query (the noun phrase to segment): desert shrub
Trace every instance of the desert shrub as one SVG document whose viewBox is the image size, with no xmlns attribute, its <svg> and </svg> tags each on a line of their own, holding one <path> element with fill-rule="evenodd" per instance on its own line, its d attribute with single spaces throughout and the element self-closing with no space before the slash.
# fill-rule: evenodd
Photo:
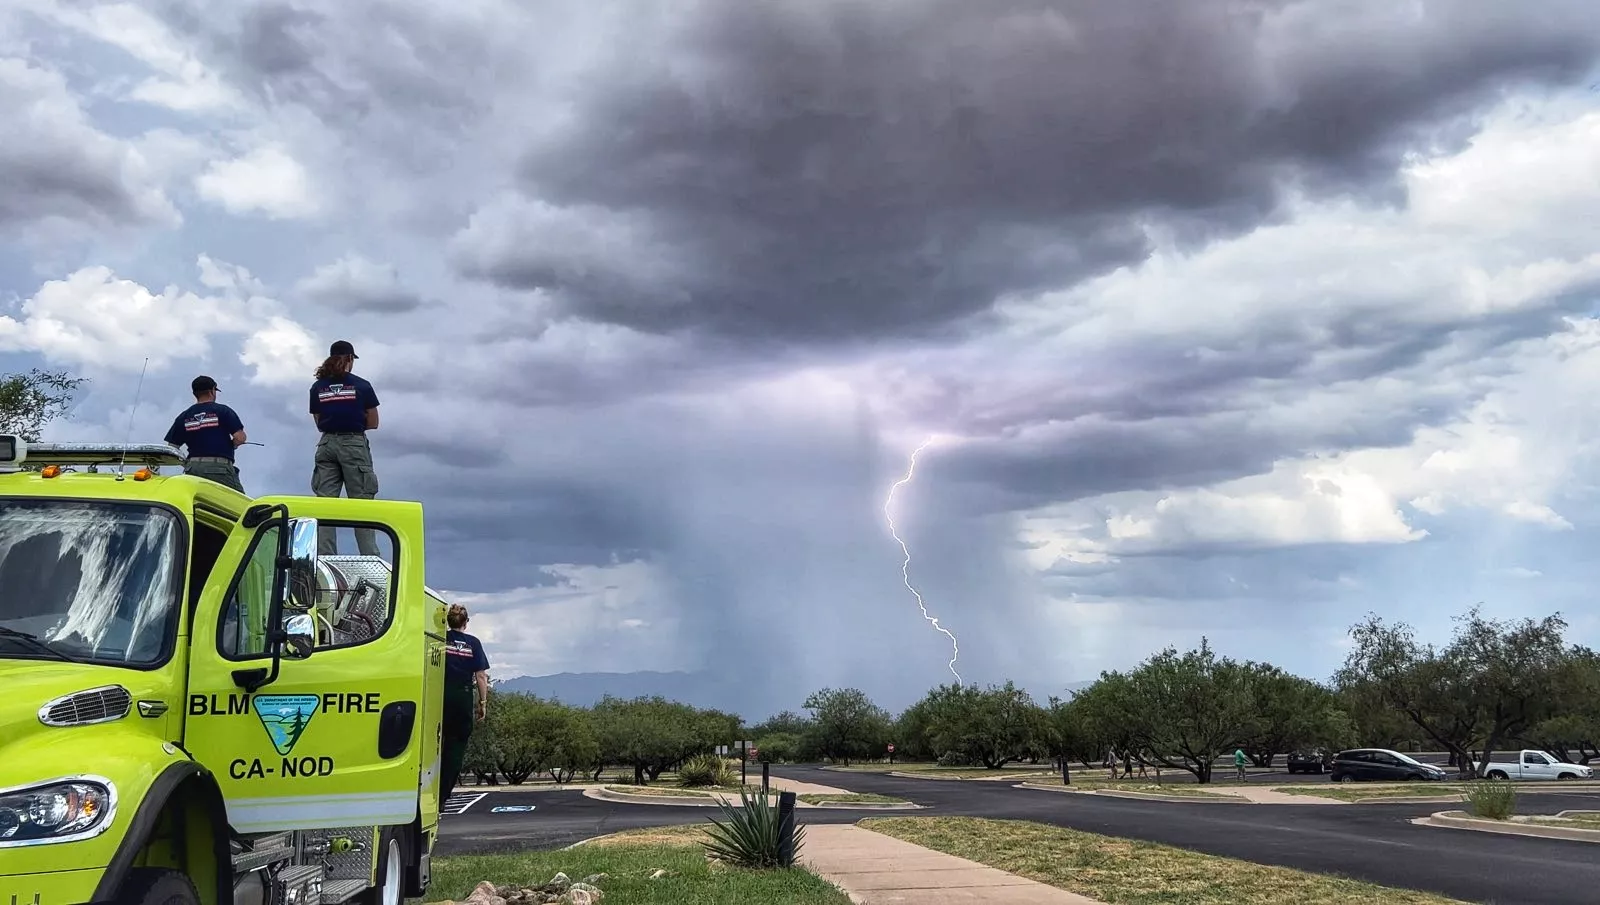
<svg viewBox="0 0 1600 905">
<path fill-rule="evenodd" d="M 690 758 L 678 770 L 679 784 L 685 787 L 707 787 L 732 785 L 737 783 L 737 773 L 731 769 L 726 760 L 716 755 L 706 754 Z"/>
<path fill-rule="evenodd" d="M 1506 820 L 1515 812 L 1516 792 L 1514 783 L 1497 779 L 1471 783 L 1466 796 L 1473 815 L 1480 818 L 1496 820 Z"/>
<path fill-rule="evenodd" d="M 725 802 L 717 802 L 726 821 L 708 818 L 713 826 L 706 831 L 711 840 L 701 843 L 711 855 L 736 866 L 754 868 L 789 867 L 782 851 L 782 838 L 778 807 L 766 791 L 753 793 L 741 789 L 741 807 L 735 807 Z M 804 841 L 805 827 L 795 825 L 791 857 L 798 856 Z"/>
</svg>

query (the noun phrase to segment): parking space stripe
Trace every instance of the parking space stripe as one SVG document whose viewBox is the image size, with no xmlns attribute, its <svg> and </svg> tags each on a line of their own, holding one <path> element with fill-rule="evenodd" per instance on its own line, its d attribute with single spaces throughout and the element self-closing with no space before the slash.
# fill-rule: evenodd
<svg viewBox="0 0 1600 905">
<path fill-rule="evenodd" d="M 457 816 L 466 812 L 472 806 L 486 797 L 488 793 L 458 793 L 448 798 L 440 810 L 441 815 Z"/>
</svg>

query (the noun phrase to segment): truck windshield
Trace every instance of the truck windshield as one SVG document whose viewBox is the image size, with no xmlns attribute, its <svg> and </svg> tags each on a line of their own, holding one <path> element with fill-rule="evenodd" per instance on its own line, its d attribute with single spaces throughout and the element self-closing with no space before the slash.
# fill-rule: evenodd
<svg viewBox="0 0 1600 905">
<path fill-rule="evenodd" d="M 165 657 L 179 611 L 183 576 L 179 519 L 169 511 L 148 505 L 73 501 L 0 499 L 0 658 L 70 660 L 132 666 L 151 666 Z"/>
</svg>

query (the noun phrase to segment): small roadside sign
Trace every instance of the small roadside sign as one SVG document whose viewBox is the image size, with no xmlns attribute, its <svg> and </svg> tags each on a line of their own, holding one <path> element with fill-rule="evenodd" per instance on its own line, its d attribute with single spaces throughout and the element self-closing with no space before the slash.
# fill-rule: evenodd
<svg viewBox="0 0 1600 905">
<path fill-rule="evenodd" d="M 887 750 L 891 753 L 895 751 L 895 745 L 891 743 L 887 745 Z"/>
</svg>

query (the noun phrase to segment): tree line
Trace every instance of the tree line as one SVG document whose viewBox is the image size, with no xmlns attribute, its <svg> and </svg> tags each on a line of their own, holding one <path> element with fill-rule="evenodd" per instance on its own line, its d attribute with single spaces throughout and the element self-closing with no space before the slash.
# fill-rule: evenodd
<svg viewBox="0 0 1600 905">
<path fill-rule="evenodd" d="M 1495 751 L 1530 746 L 1580 764 L 1600 757 L 1600 655 L 1565 641 L 1561 616 L 1506 622 L 1485 618 L 1476 607 L 1457 620 L 1455 636 L 1443 647 L 1419 643 L 1410 627 L 1371 616 L 1350 629 L 1351 648 L 1344 666 L 1325 683 L 1293 675 L 1271 664 L 1220 656 L 1206 640 L 1187 652 L 1167 647 L 1127 671 L 1109 671 L 1081 691 L 1038 701 L 1011 682 L 993 686 L 943 684 L 895 716 L 857 688 L 824 688 L 809 695 L 801 707 L 749 726 L 738 715 L 648 696 L 629 700 L 608 697 L 592 707 L 576 707 L 526 694 L 493 690 L 488 722 L 473 736 L 465 767 L 482 782 L 520 784 L 533 778 L 598 780 L 608 767 L 631 771 L 633 781 L 644 785 L 698 755 L 753 739 L 761 762 L 849 762 L 893 758 L 999 770 L 1018 763 L 1092 766 L 1115 756 L 1118 762 L 1185 771 L 1208 783 L 1214 762 L 1240 748 L 1259 767 L 1293 750 L 1383 747 L 1401 750 L 1445 750 L 1467 776 L 1475 759 L 1486 764 Z"/>
</svg>

